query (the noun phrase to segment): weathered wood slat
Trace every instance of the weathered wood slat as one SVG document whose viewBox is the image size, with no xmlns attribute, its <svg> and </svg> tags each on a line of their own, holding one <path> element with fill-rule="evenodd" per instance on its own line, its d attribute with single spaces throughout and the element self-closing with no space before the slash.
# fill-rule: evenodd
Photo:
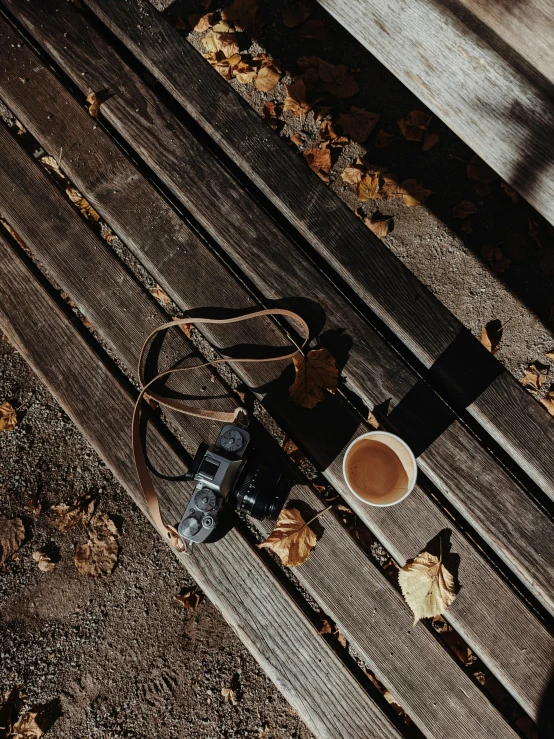
<svg viewBox="0 0 554 739">
<path fill-rule="evenodd" d="M 144 0 L 126 0 L 117 4 L 106 0 L 85 1 L 165 86 L 337 272 L 413 352 L 456 403 L 463 405 L 538 484 L 554 499 L 554 421 L 480 345 L 458 321 L 322 183 L 271 131 L 262 130 L 256 115 L 214 70 L 202 63 L 195 49 Z M 484 86 L 483 104 L 477 99 L 483 129 L 476 138 L 481 153 L 505 147 L 511 133 L 521 137 L 518 167 L 520 179 L 529 181 L 528 197 L 540 198 L 545 207 L 552 208 L 554 187 L 554 116 L 549 98 L 536 94 L 525 77 L 517 87 L 502 84 L 502 58 L 485 47 L 467 51 L 466 41 L 456 36 L 457 45 L 446 41 L 458 21 L 433 0 L 411 5 L 408 17 L 395 0 L 367 9 L 364 1 L 341 4 L 341 19 L 371 43 L 376 55 L 387 53 L 392 66 L 405 58 L 403 33 L 411 33 L 414 53 L 425 54 L 419 37 L 428 27 L 426 14 L 431 7 L 442 23 L 433 36 L 448 52 L 423 63 L 427 75 L 439 62 L 446 88 L 458 97 L 458 109 L 464 109 L 471 70 L 475 65 L 493 76 Z M 493 165 L 507 181 L 512 181 L 508 155 L 504 150 Z M 417 87 L 421 78 L 410 79 L 408 70 L 402 79 L 411 88 Z M 490 107 L 487 94 L 495 95 L 500 86 L 496 107 Z M 379 27 L 383 20 L 391 25 L 390 35 Z M 495 128 L 496 122 L 508 128 L 504 136 Z M 321 3 L 331 10 L 334 0 Z M 433 101 L 425 100 L 433 110 Z"/>
<path fill-rule="evenodd" d="M 335 560 L 335 567 L 319 571 L 319 577 L 309 581 L 311 597 L 325 604 L 333 602 L 338 623 L 345 626 L 369 664 L 383 679 L 413 719 L 430 736 L 440 738 L 447 732 L 453 737 L 478 736 L 486 725 L 488 732 L 501 736 L 512 736 L 512 732 L 480 691 L 460 670 L 453 660 L 424 626 L 410 628 L 411 616 L 400 595 L 359 549 L 346 531 L 336 523 L 330 523 L 317 547 L 324 563 Z M 46 255 L 48 267 L 56 281 L 92 316 L 97 294 L 106 292 L 104 260 L 109 266 L 115 283 L 122 285 L 125 293 L 114 295 L 110 304 L 111 315 L 94 313 L 98 332 L 102 335 L 110 333 L 110 325 L 117 324 L 123 336 L 135 324 L 137 330 L 148 330 L 141 303 L 150 305 L 150 297 L 140 292 L 135 283 L 125 282 L 123 266 L 103 258 L 110 250 L 100 242 L 91 244 L 86 225 L 32 161 L 25 156 L 5 131 L 0 129 L 0 153 L 6 173 L 13 183 L 23 182 L 24 192 L 0 177 L 0 211 L 16 229 L 41 262 Z M 114 347 L 116 355 L 132 373 L 138 346 L 119 351 Z M 319 503 L 314 493 L 297 486 L 291 493 L 293 498 L 303 498 L 313 510 Z M 344 600 L 344 573 L 340 570 L 343 562 L 351 577 L 357 577 L 352 587 L 357 596 Z M 71 277 L 78 264 L 82 274 L 87 265 L 94 266 L 90 278 L 79 283 Z M 35 219 L 42 227 L 47 211 L 56 217 L 50 228 L 33 229 L 25 224 Z M 180 431 L 187 437 L 188 418 L 180 422 Z M 244 557 L 237 570 L 250 567 L 250 561 Z M 413 660 L 414 651 L 421 655 L 418 660 Z M 95 264 L 91 260 L 91 250 L 96 256 Z M 217 379 L 214 385 L 216 395 L 219 388 Z M 65 249 L 58 245 L 66 242 Z"/>
<path fill-rule="evenodd" d="M 200 547 L 190 556 L 177 554 L 178 558 L 218 608 L 260 664 L 308 726 L 319 737 L 401 737 L 399 732 L 368 696 L 241 535 L 234 529 L 217 543 L 207 547 Z M 0 306 L 0 325 L 102 458 L 135 502 L 146 513 L 141 494 L 137 487 L 128 441 L 133 402 L 99 359 L 0 236 L 1 271 L 0 286 L 3 296 Z M 164 469 L 182 470 L 182 465 L 159 435 L 153 434 L 149 452 L 152 461 Z M 165 496 L 173 496 L 172 486 L 160 481 L 160 488 Z"/>
<path fill-rule="evenodd" d="M 554 610 L 554 552 L 546 551 L 541 542 L 551 539 L 553 526 L 503 469 L 492 460 L 419 378 L 399 362 L 397 357 L 326 280 L 316 274 L 310 264 L 299 252 L 295 256 L 295 270 L 291 275 L 289 244 L 244 192 L 240 192 L 225 170 L 201 147 L 144 86 L 104 41 L 88 26 L 79 13 L 67 6 L 55 16 L 43 12 L 45 7 L 25 6 L 20 14 L 80 87 L 118 91 L 103 106 L 104 115 L 135 147 L 209 231 L 223 243 L 251 279 L 270 297 L 280 298 L 284 295 L 308 295 L 326 308 L 328 328 L 340 330 L 346 325 L 355 338 L 345 372 L 350 385 L 373 406 L 390 403 L 387 422 L 392 429 L 404 435 L 412 429 L 409 440 L 414 446 L 429 445 L 419 456 L 420 466 L 438 482 L 437 472 L 427 466 L 433 464 L 445 474 L 440 484 L 441 490 L 547 608 Z M 466 460 L 458 452 L 458 438 L 464 439 L 464 448 L 471 449 L 472 475 L 468 477 Z M 437 414 L 440 428 L 429 428 L 428 421 Z M 223 216 L 213 218 L 226 200 L 233 199 L 223 209 Z M 258 259 L 260 242 L 264 244 L 264 264 Z M 480 480 L 487 480 L 487 494 L 483 494 Z M 85 66 L 88 70 L 85 83 L 79 70 Z M 449 437 L 439 433 L 449 426 Z M 278 287 L 272 277 L 280 274 Z M 311 447 L 318 460 L 315 442 Z M 242 238 L 235 239 L 238 228 Z M 496 361 L 485 351 L 489 361 Z"/>
<path fill-rule="evenodd" d="M 18 47 L 19 37 L 0 20 L 0 41 L 3 49 L 14 49 L 4 57 L 4 67 L 0 71 L 0 94 L 47 150 L 54 152 L 67 151 L 62 161 L 62 167 L 166 288 L 185 309 L 212 298 L 232 306 L 247 304 L 248 295 L 238 283 L 230 281 L 224 270 L 160 197 L 134 169 L 103 131 L 91 128 L 92 120 L 26 46 Z M 465 589 L 447 615 L 449 620 L 531 715 L 536 716 L 554 657 L 553 639 L 527 610 L 505 583 L 462 536 L 453 532 L 453 548 L 461 557 L 460 580 L 471 584 L 471 591 Z M 387 511 L 386 515 L 362 505 L 358 505 L 358 513 L 400 562 L 411 556 L 440 530 L 449 527 L 451 522 L 419 488 L 403 506 Z M 191 279 L 182 265 L 186 262 L 200 266 L 205 260 L 209 266 L 206 272 L 210 279 Z M 269 322 L 251 334 L 250 339 L 279 341 L 279 335 Z M 327 471 L 328 478 L 345 495 L 339 463 L 335 463 Z M 250 385 L 261 384 L 264 378 L 255 372 L 257 367 L 242 368 Z M 97 172 L 118 185 L 116 189 L 107 189 Z M 24 85 L 9 72 L 12 68 L 27 80 Z M 239 341 L 249 337 L 234 337 Z M 362 425 L 356 433 L 365 431 Z M 335 614 L 343 629 L 347 629 Z"/>
</svg>

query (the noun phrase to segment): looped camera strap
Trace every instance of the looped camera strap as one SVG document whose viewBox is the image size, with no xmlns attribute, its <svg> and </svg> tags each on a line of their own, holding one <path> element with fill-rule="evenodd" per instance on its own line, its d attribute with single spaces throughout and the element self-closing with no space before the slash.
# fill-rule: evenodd
<svg viewBox="0 0 554 739">
<path fill-rule="evenodd" d="M 163 406 L 181 413 L 224 423 L 235 423 L 240 415 L 246 412 L 244 408 L 238 406 L 232 413 L 199 408 L 153 392 L 149 388 L 162 378 L 174 374 L 188 371 L 224 362 L 243 363 L 249 362 L 254 363 L 276 361 L 292 358 L 304 349 L 309 339 L 309 328 L 305 321 L 295 312 L 284 309 L 266 309 L 226 319 L 200 318 L 184 318 L 172 320 L 156 328 L 146 339 L 140 352 L 138 371 L 141 390 L 134 407 L 132 422 L 132 445 L 135 464 L 140 485 L 146 501 L 150 517 L 164 538 L 180 551 L 185 550 L 185 545 L 175 528 L 163 522 L 158 499 L 148 467 L 140 433 L 140 407 L 146 396 L 153 399 Z M 144 377 L 144 356 L 151 341 L 157 334 L 170 328 L 187 324 L 221 324 L 241 322 L 268 315 L 279 315 L 291 318 L 299 325 L 304 342 L 293 351 L 277 357 L 261 358 L 216 359 L 185 367 L 180 367 L 163 371 L 147 382 Z"/>
</svg>

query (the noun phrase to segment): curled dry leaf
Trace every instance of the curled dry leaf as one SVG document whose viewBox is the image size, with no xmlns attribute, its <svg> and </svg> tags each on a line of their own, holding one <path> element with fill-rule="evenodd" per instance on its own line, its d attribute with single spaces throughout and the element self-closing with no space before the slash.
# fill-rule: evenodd
<svg viewBox="0 0 554 739">
<path fill-rule="evenodd" d="M 32 712 L 28 711 L 20 715 L 18 720 L 14 725 L 13 723 L 12 731 L 9 735 L 11 739 L 39 739 L 44 735 L 44 731 L 40 727 L 37 721 L 38 712 Z"/>
<path fill-rule="evenodd" d="M 423 138 L 422 151 L 428 151 L 438 143 L 439 139 L 439 135 L 436 133 L 430 133 L 428 132 L 424 134 Z"/>
<path fill-rule="evenodd" d="M 414 110 L 409 113 L 405 118 L 401 119 L 397 122 L 403 137 L 407 140 L 421 142 L 423 138 L 424 133 L 428 128 L 432 119 L 432 116 L 422 111 Z"/>
<path fill-rule="evenodd" d="M 35 518 L 39 516 L 42 510 L 42 503 L 37 493 L 28 498 L 27 507 L 31 514 Z"/>
<path fill-rule="evenodd" d="M 12 558 L 19 549 L 24 541 L 25 537 L 25 531 L 23 523 L 20 518 L 9 519 L 3 515 L 0 515 L 0 566 L 3 566 L 8 560 Z"/>
<path fill-rule="evenodd" d="M 193 610 L 197 608 L 200 603 L 202 599 L 201 593 L 195 588 L 194 588 L 180 595 L 175 596 L 175 600 L 181 604 L 184 608 Z"/>
<path fill-rule="evenodd" d="M 287 6 L 283 13 L 283 23 L 286 27 L 291 28 L 299 26 L 305 22 L 310 15 L 309 3 L 304 0 L 299 0 L 299 1 Z"/>
<path fill-rule="evenodd" d="M 54 517 L 52 523 L 59 530 L 66 531 L 75 526 L 81 524 L 87 524 L 90 520 L 94 512 L 97 503 L 97 499 L 89 495 L 85 495 L 75 499 L 71 505 L 63 503 L 52 507 L 51 511 Z"/>
<path fill-rule="evenodd" d="M 414 616 L 414 623 L 423 618 L 434 617 L 442 614 L 455 601 L 456 593 L 454 578 L 444 565 L 441 558 L 424 551 L 415 558 L 409 561 L 399 570 L 398 577 L 400 587 L 403 595 Z"/>
<path fill-rule="evenodd" d="M 324 399 L 326 390 L 332 393 L 336 391 L 338 383 L 338 371 L 333 357 L 327 349 L 323 348 L 318 350 L 311 350 L 305 355 L 297 356 L 293 358 L 296 374 L 294 383 L 290 386 L 289 395 L 291 401 L 305 408 L 312 409 Z"/>
<path fill-rule="evenodd" d="M 379 114 L 372 113 L 366 110 L 351 106 L 350 111 L 341 115 L 336 123 L 356 142 L 362 143 L 369 137 L 380 118 Z"/>
<path fill-rule="evenodd" d="M 37 563 L 39 570 L 46 573 L 53 571 L 56 565 L 44 551 L 35 551 L 32 555 L 33 560 Z"/>
<path fill-rule="evenodd" d="M 536 361 L 536 362 L 528 366 L 524 371 L 524 376 L 520 380 L 522 385 L 529 388 L 533 392 L 538 392 L 546 380 L 549 370 L 549 366 Z"/>
<path fill-rule="evenodd" d="M 3 402 L 5 403 L 0 404 L 0 432 L 5 431 L 10 431 L 14 430 L 17 423 L 17 417 L 16 412 L 12 405 L 8 402 Z"/>
<path fill-rule="evenodd" d="M 74 560 L 75 566 L 81 574 L 93 577 L 105 577 L 112 573 L 117 563 L 119 550 L 117 539 L 118 533 L 117 528 L 109 516 L 97 513 L 91 521 L 88 529 L 89 539 L 86 543 L 77 546 L 75 551 Z"/>
<path fill-rule="evenodd" d="M 237 698 L 236 693 L 233 689 L 224 687 L 221 691 L 221 695 L 226 703 L 230 703 L 234 706 L 238 705 L 238 701 Z"/>
<path fill-rule="evenodd" d="M 62 171 L 61 171 L 59 162 L 53 157 L 49 155 L 41 157 L 40 162 L 50 171 L 61 177 L 65 177 Z"/>
<path fill-rule="evenodd" d="M 331 166 L 331 153 L 326 142 L 325 141 L 322 145 L 313 147 L 304 151 L 303 154 L 310 168 L 322 179 L 326 182 L 329 182 L 329 173 Z"/>
<path fill-rule="evenodd" d="M 92 92 L 86 96 L 86 101 L 89 105 L 88 112 L 93 117 L 97 117 L 99 113 L 101 101 L 99 99 L 96 93 Z"/>
<path fill-rule="evenodd" d="M 85 218 L 96 222 L 100 219 L 100 215 L 81 194 L 75 187 L 68 187 L 64 190 L 72 202 L 78 207 Z"/>
<path fill-rule="evenodd" d="M 467 200 L 463 200 L 454 207 L 452 212 L 454 217 L 460 219 L 466 218 L 468 216 L 479 212 L 478 207 L 471 201 Z"/>
<path fill-rule="evenodd" d="M 377 210 L 370 218 L 366 218 L 364 222 L 373 233 L 380 238 L 383 238 L 388 235 L 393 225 L 393 217 L 384 215 Z"/>
<path fill-rule="evenodd" d="M 480 341 L 487 350 L 493 354 L 497 352 L 502 336 L 503 330 L 503 326 L 500 320 L 495 319 L 488 322 L 485 327 L 483 327 Z"/>
<path fill-rule="evenodd" d="M 237 55 L 238 56 L 239 48 L 235 34 L 231 33 L 216 33 L 212 28 L 202 39 L 202 43 L 203 45 L 209 53 L 217 54 L 218 52 L 222 53 L 224 57 L 228 59 Z"/>
<path fill-rule="evenodd" d="M 304 140 L 301 134 L 299 133 L 295 133 L 290 137 L 290 141 L 300 148 L 304 145 Z"/>
<path fill-rule="evenodd" d="M 316 535 L 296 508 L 282 509 L 273 531 L 265 541 L 257 545 L 258 548 L 268 548 L 278 555 L 284 565 L 288 567 L 294 567 L 303 563 L 309 556 L 317 541 Z"/>
<path fill-rule="evenodd" d="M 382 149 L 387 148 L 391 144 L 394 139 L 393 135 L 389 134 L 382 129 L 377 131 L 375 144 L 376 148 Z"/>
<path fill-rule="evenodd" d="M 551 388 L 547 394 L 543 397 L 541 401 L 540 401 L 550 414 L 550 415 L 554 416 L 554 391 L 551 385 Z"/>
</svg>

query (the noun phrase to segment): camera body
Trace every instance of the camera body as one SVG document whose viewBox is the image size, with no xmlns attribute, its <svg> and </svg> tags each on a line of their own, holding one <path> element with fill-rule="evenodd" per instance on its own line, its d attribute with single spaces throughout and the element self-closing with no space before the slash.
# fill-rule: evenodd
<svg viewBox="0 0 554 739">
<path fill-rule="evenodd" d="M 226 502 L 231 503 L 237 511 L 245 511 L 256 518 L 277 518 L 288 493 L 288 486 L 282 474 L 256 463 L 254 459 L 248 458 L 247 452 L 251 447 L 251 436 L 245 429 L 228 423 L 222 429 L 213 447 L 209 448 L 204 443 L 200 446 L 185 478 L 196 482 L 192 495 L 178 527 L 178 534 L 187 541 L 195 543 L 205 542 L 215 530 L 221 509 Z"/>
</svg>

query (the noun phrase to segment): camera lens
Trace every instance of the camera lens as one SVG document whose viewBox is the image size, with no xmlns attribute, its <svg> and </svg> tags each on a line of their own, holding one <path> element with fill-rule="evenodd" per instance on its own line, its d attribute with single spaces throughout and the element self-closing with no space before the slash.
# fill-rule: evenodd
<svg viewBox="0 0 554 739">
<path fill-rule="evenodd" d="M 236 509 L 258 519 L 268 518 L 276 520 L 287 497 L 289 486 L 287 479 L 278 471 L 263 466 L 259 466 L 249 463 L 246 467 L 233 492 L 236 504 Z"/>
</svg>

